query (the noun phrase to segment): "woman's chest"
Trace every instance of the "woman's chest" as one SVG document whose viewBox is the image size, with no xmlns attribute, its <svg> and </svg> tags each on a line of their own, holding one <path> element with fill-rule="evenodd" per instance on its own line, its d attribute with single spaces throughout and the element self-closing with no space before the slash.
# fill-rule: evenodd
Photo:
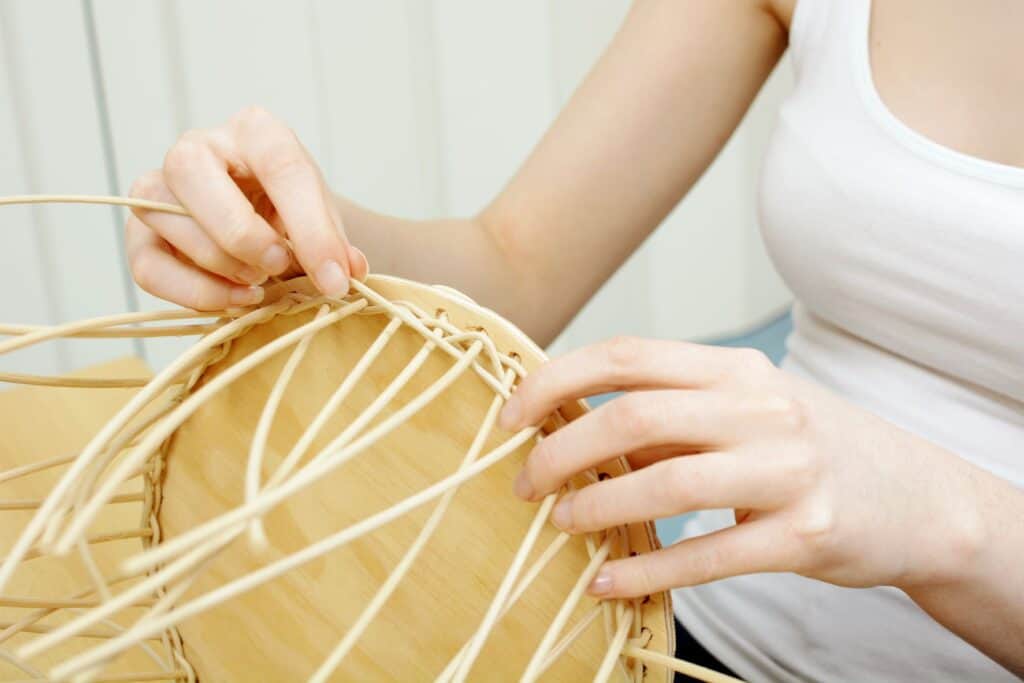
<svg viewBox="0 0 1024 683">
<path fill-rule="evenodd" d="M 1017 0 L 837 0 L 774 0 L 771 5 L 780 22 L 792 29 L 796 13 L 848 14 L 850 7 L 837 8 L 843 4 L 866 6 L 865 40 L 869 41 L 868 55 L 869 67 L 880 98 L 896 118 L 931 141 L 965 154 L 1011 166 L 1024 167 L 1024 41 L 1024 3 Z"/>
<path fill-rule="evenodd" d="M 858 112 L 839 102 L 802 101 L 799 94 L 785 109 L 763 166 L 760 203 L 761 227 L 770 255 L 787 284 L 810 311 L 861 339 L 918 363 L 1024 401 L 1024 281 L 1024 168 L 998 182 L 981 176 L 988 166 L 974 167 L 958 156 L 930 158 L 927 150 L 899 142 L 864 111 Z"/>
<path fill-rule="evenodd" d="M 1013 0 L 874 0 L 870 12 L 870 58 L 876 89 L 892 113 L 912 129 L 942 145 L 976 157 L 1024 168 L 1024 57 L 1024 3 Z"/>
<path fill-rule="evenodd" d="M 761 226 L 769 252 L 789 287 L 811 312 L 863 340 L 920 364 L 1024 401 L 1024 303 L 1024 168 L 960 151 L 911 127 L 881 98 L 871 66 L 872 4 L 866 0 L 800 0 L 791 30 L 791 57 L 797 74 L 795 90 L 782 107 L 779 124 L 763 165 L 760 202 Z M 916 0 L 877 0 L 891 5 Z"/>
</svg>

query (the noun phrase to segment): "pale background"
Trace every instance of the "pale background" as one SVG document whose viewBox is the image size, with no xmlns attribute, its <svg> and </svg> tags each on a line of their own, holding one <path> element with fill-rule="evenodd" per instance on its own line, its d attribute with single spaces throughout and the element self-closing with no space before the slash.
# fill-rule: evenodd
<svg viewBox="0 0 1024 683">
<path fill-rule="evenodd" d="M 333 188 L 376 210 L 414 217 L 475 213 L 509 178 L 613 35 L 628 7 L 626 0 L 491 0 L 392 0 L 331 2 L 327 0 L 3 0 L 0 4 L 0 194 L 41 193 L 124 194 L 137 174 L 160 165 L 165 151 L 184 129 L 216 125 L 246 104 L 260 104 L 289 122 L 320 162 Z M 782 63 L 726 150 L 690 195 L 591 302 L 550 349 L 557 352 L 620 333 L 671 338 L 703 339 L 747 328 L 783 309 L 790 297 L 763 253 L 756 222 L 756 184 L 762 153 L 780 102 L 792 85 L 788 64 Z M 123 262 L 122 210 L 91 206 L 0 208 L 0 322 L 51 323 L 164 305 L 135 288 Z M 103 340 L 63 342 L 0 360 L 2 368 L 53 374 L 135 351 L 157 368 L 183 347 L 180 340 Z"/>
</svg>

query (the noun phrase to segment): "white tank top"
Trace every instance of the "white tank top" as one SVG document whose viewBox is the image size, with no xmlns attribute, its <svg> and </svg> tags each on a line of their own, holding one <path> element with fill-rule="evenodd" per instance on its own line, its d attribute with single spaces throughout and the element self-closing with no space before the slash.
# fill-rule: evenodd
<svg viewBox="0 0 1024 683">
<path fill-rule="evenodd" d="M 1024 486 L 1024 169 L 978 159 L 949 149 L 911 130 L 889 111 L 874 88 L 869 61 L 870 3 L 866 0 L 799 0 L 789 35 L 797 87 L 784 106 L 764 164 L 760 202 L 762 231 L 774 263 L 798 299 L 784 368 L 817 382 L 910 431 L 923 436 L 1018 486 Z M 748 680 L 885 681 L 1014 681 L 1011 674 L 932 620 L 897 588 L 848 589 L 789 574 L 759 574 L 673 591 L 677 616 L 701 643 L 726 664 Z M 732 524 L 731 511 L 700 512 L 685 528 L 685 536 L 703 533 Z"/>
</svg>

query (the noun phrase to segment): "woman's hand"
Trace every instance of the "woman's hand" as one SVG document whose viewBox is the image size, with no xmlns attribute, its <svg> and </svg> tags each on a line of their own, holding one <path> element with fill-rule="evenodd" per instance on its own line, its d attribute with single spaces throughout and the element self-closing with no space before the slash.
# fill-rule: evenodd
<svg viewBox="0 0 1024 683">
<path fill-rule="evenodd" d="M 544 366 L 524 380 L 502 412 L 502 426 L 511 430 L 540 421 L 566 400 L 614 390 L 630 390 L 563 428 L 537 444 L 514 487 L 519 496 L 534 501 L 559 488 L 573 475 L 625 454 L 636 471 L 567 493 L 553 510 L 553 522 L 565 531 L 580 533 L 702 509 L 734 508 L 737 525 L 638 557 L 608 562 L 591 585 L 591 593 L 604 597 L 629 597 L 753 572 L 793 572 L 845 586 L 895 585 L 903 588 L 959 581 L 971 567 L 985 541 L 973 485 L 981 471 L 949 453 L 776 368 L 759 352 L 673 342 L 624 338 L 577 350 Z"/>
<path fill-rule="evenodd" d="M 264 295 L 260 286 L 270 276 L 290 275 L 305 270 L 324 294 L 335 295 L 347 293 L 349 277 L 364 278 L 368 267 L 363 253 L 348 244 L 339 211 L 319 169 L 291 129 L 261 109 L 251 107 L 240 112 L 222 127 L 186 132 L 167 153 L 163 167 L 138 177 L 130 192 L 133 197 L 185 206 L 192 217 L 135 209 L 126 224 L 127 249 L 133 276 L 142 288 L 155 295 L 194 309 L 211 310 L 259 303 Z"/>
</svg>

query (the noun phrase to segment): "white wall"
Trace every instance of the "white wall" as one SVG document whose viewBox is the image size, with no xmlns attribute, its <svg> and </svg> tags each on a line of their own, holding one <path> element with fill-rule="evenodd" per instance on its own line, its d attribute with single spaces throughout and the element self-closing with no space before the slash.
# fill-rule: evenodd
<svg viewBox="0 0 1024 683">
<path fill-rule="evenodd" d="M 217 124 L 246 104 L 261 104 L 288 121 L 313 152 L 335 188 L 378 210 L 416 218 L 476 211 L 510 176 L 615 31 L 629 4 L 623 0 L 521 0 L 515 3 L 472 0 L 297 0 L 3 0 L 0 4 L 0 195 L 33 192 L 124 193 L 136 175 L 160 164 L 165 151 L 183 130 Z M 622 332 L 674 338 L 697 338 L 740 328 L 778 309 L 789 298 L 762 251 L 755 226 L 754 189 L 759 159 L 779 101 L 789 87 L 788 68 L 773 79 L 743 126 L 709 173 L 655 235 L 599 293 L 553 347 L 560 350 Z M 46 323 L 163 305 L 133 286 L 123 264 L 120 209 L 80 206 L 0 209 L 0 321 Z M 177 340 L 123 341 L 71 341 L 0 360 L 0 366 L 27 372 L 58 372 L 133 351 L 158 367 L 182 346 Z"/>
</svg>

